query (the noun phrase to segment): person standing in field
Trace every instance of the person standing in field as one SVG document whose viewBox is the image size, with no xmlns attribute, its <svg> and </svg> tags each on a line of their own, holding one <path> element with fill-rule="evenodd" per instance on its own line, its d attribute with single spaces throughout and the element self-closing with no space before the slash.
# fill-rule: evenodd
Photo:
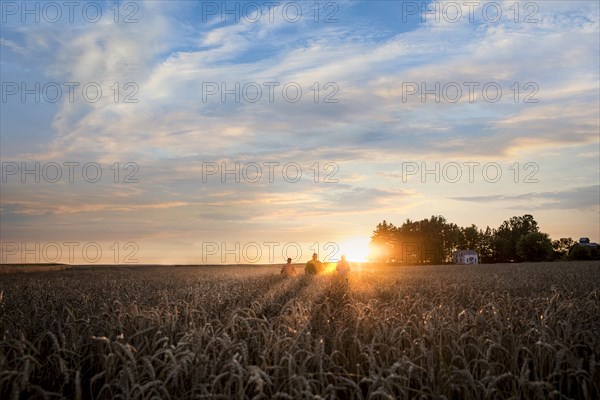
<svg viewBox="0 0 600 400">
<path fill-rule="evenodd" d="M 322 265 L 320 261 L 319 262 L 317 253 L 313 253 L 312 258 L 312 259 L 307 262 L 305 268 L 305 274 L 315 275 L 319 273 L 321 270 Z"/>
<path fill-rule="evenodd" d="M 296 275 L 296 270 L 293 264 L 291 263 L 292 259 L 288 257 L 287 262 L 287 263 L 283 265 L 281 270 L 281 274 L 287 276 L 292 276 Z"/>
<path fill-rule="evenodd" d="M 350 271 L 350 264 L 347 260 L 345 255 L 342 255 L 340 260 L 338 262 L 336 268 L 336 270 L 341 278 L 346 278 L 347 280 L 347 277 Z"/>
</svg>

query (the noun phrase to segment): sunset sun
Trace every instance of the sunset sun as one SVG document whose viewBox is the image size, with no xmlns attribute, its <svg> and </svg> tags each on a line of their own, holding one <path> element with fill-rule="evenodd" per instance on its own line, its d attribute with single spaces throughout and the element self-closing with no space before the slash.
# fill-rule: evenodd
<svg viewBox="0 0 600 400">
<path fill-rule="evenodd" d="M 353 237 L 343 241 L 339 244 L 340 248 L 339 255 L 345 254 L 348 260 L 352 262 L 364 262 L 368 261 L 370 252 L 370 239 L 367 237 Z"/>
</svg>

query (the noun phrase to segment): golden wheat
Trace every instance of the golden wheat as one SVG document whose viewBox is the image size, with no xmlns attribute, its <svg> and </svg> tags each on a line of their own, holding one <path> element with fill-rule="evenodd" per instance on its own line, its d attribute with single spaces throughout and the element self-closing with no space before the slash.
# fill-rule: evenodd
<svg viewBox="0 0 600 400">
<path fill-rule="evenodd" d="M 0 276 L 0 398 L 153 399 L 231 398 L 268 399 L 322 398 L 367 399 L 599 399 L 600 383 L 600 264 L 593 262 L 501 265 L 392 267 L 374 265 L 353 273 L 347 284 L 333 275 L 284 278 L 274 268 L 190 267 L 78 268 L 23 274 L 8 273 Z"/>
</svg>

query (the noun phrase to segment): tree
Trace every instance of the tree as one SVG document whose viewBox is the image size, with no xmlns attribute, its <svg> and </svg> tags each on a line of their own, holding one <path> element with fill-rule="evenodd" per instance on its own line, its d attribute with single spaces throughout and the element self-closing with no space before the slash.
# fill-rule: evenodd
<svg viewBox="0 0 600 400">
<path fill-rule="evenodd" d="M 554 258 L 559 259 L 567 259 L 570 249 L 577 243 L 573 239 L 569 237 L 570 238 L 561 238 L 557 240 L 552 241 L 552 246 L 554 253 Z"/>
<path fill-rule="evenodd" d="M 600 259 L 600 246 L 593 246 L 587 245 L 575 244 L 570 250 L 568 255 L 568 259 L 573 260 L 596 260 Z"/>
<path fill-rule="evenodd" d="M 449 259 L 451 252 L 457 245 L 460 235 L 460 229 L 454 224 L 449 224 L 443 216 L 440 215 L 418 221 L 412 221 L 408 218 L 396 231 L 396 239 L 398 260 L 409 263 L 422 263 L 439 264 Z"/>
<path fill-rule="evenodd" d="M 438 216 L 431 216 L 431 218 L 422 220 L 418 224 L 420 236 L 421 257 L 420 261 L 424 263 L 439 264 L 447 258 L 448 247 L 447 223 L 444 217 L 440 215 Z"/>
<path fill-rule="evenodd" d="M 494 258 L 500 262 L 523 261 L 517 252 L 517 242 L 522 236 L 532 232 L 539 232 L 538 225 L 531 214 L 526 214 L 520 217 L 515 216 L 504 222 L 501 225 L 495 232 L 494 249 Z"/>
<path fill-rule="evenodd" d="M 384 220 L 383 222 L 378 224 L 371 237 L 371 246 L 376 249 L 375 253 L 373 256 L 374 260 L 381 262 L 391 261 L 395 259 L 397 229 L 393 224 L 389 223 L 389 224 Z"/>
<path fill-rule="evenodd" d="M 408 219 L 396 230 L 398 247 L 399 261 L 410 263 L 422 262 L 422 252 L 423 232 L 422 221 L 412 221 Z"/>
<path fill-rule="evenodd" d="M 444 238 L 443 254 L 445 262 L 451 261 L 452 255 L 453 252 L 462 248 L 465 242 L 466 242 L 462 228 L 453 223 L 446 223 L 445 225 L 443 234 Z"/>
<path fill-rule="evenodd" d="M 494 240 L 495 240 L 494 232 L 488 225 L 484 231 L 480 229 L 478 234 L 479 238 L 479 244 L 476 248 L 480 258 L 481 262 L 486 263 L 495 262 Z"/>
<path fill-rule="evenodd" d="M 475 250 L 478 249 L 480 242 L 480 235 L 476 225 L 471 225 L 470 227 L 462 228 L 462 237 L 461 248 L 466 249 L 471 249 Z"/>
<path fill-rule="evenodd" d="M 372 258 L 377 261 L 415 263 L 428 263 L 435 264 L 449 261 L 453 252 L 458 249 L 473 249 L 478 252 L 480 260 L 485 263 L 549 259 L 552 254 L 552 241 L 548 252 L 548 235 L 540 232 L 537 223 L 532 215 L 526 214 L 520 217 L 515 216 L 503 222 L 498 229 L 492 229 L 488 226 L 485 230 L 479 229 L 474 225 L 464 228 L 448 222 L 443 216 L 439 215 L 418 221 L 407 219 L 402 225 L 397 227 L 385 220 L 377 226 L 371 238 L 371 244 L 380 251 L 372 253 Z M 554 248 L 564 254 L 571 244 L 573 240 L 561 238 Z M 588 254 L 581 250 L 581 257 L 595 257 L 598 251 Z M 517 245 L 522 238 L 522 244 Z M 538 235 L 529 235 L 532 232 Z"/>
<path fill-rule="evenodd" d="M 552 253 L 552 242 L 547 234 L 538 232 L 530 232 L 521 236 L 517 242 L 516 248 L 517 254 L 520 258 L 526 261 L 541 261 L 548 260 Z"/>
</svg>

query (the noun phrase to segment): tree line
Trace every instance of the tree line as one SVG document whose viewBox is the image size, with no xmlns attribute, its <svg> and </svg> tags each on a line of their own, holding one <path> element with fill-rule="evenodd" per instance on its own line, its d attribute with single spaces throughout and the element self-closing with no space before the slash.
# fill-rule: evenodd
<svg viewBox="0 0 600 400">
<path fill-rule="evenodd" d="M 576 242 L 571 238 L 562 238 L 552 241 L 548 234 L 541 232 L 537 223 L 532 215 L 526 214 L 522 216 L 515 216 L 505 221 L 497 228 L 493 229 L 488 226 L 482 230 L 475 225 L 461 227 L 449 222 L 441 215 L 418 221 L 406 220 L 400 227 L 385 221 L 378 224 L 371 237 L 372 260 L 380 262 L 415 263 L 438 264 L 451 261 L 452 253 L 457 250 L 468 249 L 477 251 L 481 263 L 535 261 L 548 261 L 562 259 L 598 259 L 599 253 L 598 249 L 575 246 Z"/>
</svg>

